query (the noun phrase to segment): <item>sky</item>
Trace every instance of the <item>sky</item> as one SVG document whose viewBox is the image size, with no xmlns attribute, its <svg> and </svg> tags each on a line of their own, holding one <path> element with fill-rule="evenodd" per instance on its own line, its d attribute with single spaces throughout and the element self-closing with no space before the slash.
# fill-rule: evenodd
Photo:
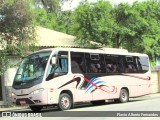
<svg viewBox="0 0 160 120">
<path fill-rule="evenodd" d="M 72 2 L 66 2 L 63 7 L 63 10 L 67 10 L 76 8 L 81 1 L 84 1 L 82 0 L 72 0 Z M 114 6 L 114 4 L 118 4 L 123 2 L 127 3 L 126 2 L 130 4 L 131 4 L 136 1 L 140 2 L 145 1 L 147 0 L 105 0 L 111 2 Z M 98 0 L 87 0 L 90 2 L 95 2 Z"/>
</svg>

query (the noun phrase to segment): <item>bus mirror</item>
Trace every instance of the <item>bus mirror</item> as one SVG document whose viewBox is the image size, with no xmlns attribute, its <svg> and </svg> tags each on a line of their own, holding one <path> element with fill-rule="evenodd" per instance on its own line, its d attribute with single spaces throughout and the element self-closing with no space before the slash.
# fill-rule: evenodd
<svg viewBox="0 0 160 120">
<path fill-rule="evenodd" d="M 51 64 L 55 65 L 56 63 L 56 57 L 52 57 L 51 62 Z"/>
</svg>

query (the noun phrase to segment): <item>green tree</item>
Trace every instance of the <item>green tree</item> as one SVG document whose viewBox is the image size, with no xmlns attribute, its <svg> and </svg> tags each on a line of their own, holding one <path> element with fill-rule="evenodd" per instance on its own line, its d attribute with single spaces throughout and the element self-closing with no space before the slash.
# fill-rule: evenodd
<svg viewBox="0 0 160 120">
<path fill-rule="evenodd" d="M 133 23 L 136 15 L 136 13 L 135 12 L 128 3 L 122 3 L 124 4 L 119 4 L 117 7 L 116 5 L 112 11 L 113 16 L 115 21 L 114 22 L 113 29 L 113 33 L 112 37 L 113 47 L 114 47 L 118 48 L 123 47 L 126 42 L 128 43 L 129 42 L 130 44 L 130 38 L 135 35 L 135 31 L 130 28 L 129 25 L 130 24 L 131 26 L 132 22 L 131 24 L 132 21 L 130 20 L 133 20 Z"/>
<path fill-rule="evenodd" d="M 72 30 L 71 28 L 73 23 L 72 20 L 73 22 L 72 17 L 72 11 L 63 11 L 60 13 L 62 14 L 57 16 L 55 13 L 51 12 L 47 12 L 45 9 L 41 8 L 35 8 L 34 11 L 35 18 L 33 22 L 34 24 L 34 25 L 43 27 L 51 29 L 65 33 L 72 34 Z"/>
<path fill-rule="evenodd" d="M 57 17 L 57 26 L 56 30 L 60 31 L 61 32 L 73 35 L 74 34 L 73 30 L 74 24 L 73 17 L 74 19 L 73 11 L 69 10 L 67 11 L 62 11 L 60 16 Z"/>
<path fill-rule="evenodd" d="M 55 28 L 57 25 L 57 21 L 56 20 L 57 18 L 55 14 L 53 13 L 48 12 L 50 13 L 48 13 L 45 9 L 41 8 L 35 8 L 34 11 L 35 18 L 33 22 L 35 24 L 33 25 L 40 26 L 51 29 L 55 29 Z"/>
<path fill-rule="evenodd" d="M 152 57 L 152 58 L 159 55 L 159 46 L 160 30 L 159 25 L 160 27 L 159 17 L 160 15 L 158 11 L 160 7 L 159 8 L 159 3 L 155 1 L 148 1 L 146 2 L 141 2 L 143 3 L 135 2 L 131 7 L 131 5 L 124 3 L 117 6 L 115 6 L 115 7 L 112 13 L 113 13 L 115 20 L 114 30 L 112 38 L 113 43 L 113 47 L 122 47 L 127 49 L 130 51 L 146 53 Z"/>
<path fill-rule="evenodd" d="M 34 45 L 35 41 L 35 30 L 33 24 L 32 26 L 32 21 L 33 19 L 31 1 L 21 0 L 2 0 L 0 6 L 0 44 L 1 48 L 0 61 L 1 65 L 0 70 L 0 74 L 2 74 L 6 69 L 8 67 L 7 62 L 7 55 L 15 55 L 24 56 L 26 53 L 30 48 L 29 47 Z"/>
<path fill-rule="evenodd" d="M 34 13 L 35 17 L 34 24 L 40 26 L 51 29 L 62 32 L 66 33 L 71 34 L 73 33 L 71 28 L 73 23 L 71 17 L 72 19 L 72 11 L 68 10 L 69 11 L 62 11 L 62 8 L 61 8 L 65 2 L 72 2 L 72 0 L 35 0 L 35 1 L 33 0 L 34 4 Z"/>
<path fill-rule="evenodd" d="M 136 45 L 138 51 L 140 51 L 144 52 L 148 54 L 153 58 L 153 57 L 160 56 L 160 52 L 159 54 L 160 49 L 159 45 L 160 45 L 160 12 L 159 13 L 160 7 L 160 3 L 156 1 L 146 1 L 148 2 L 137 3 L 133 4 L 133 9 L 137 10 L 139 14 L 140 17 L 142 18 L 140 22 L 139 20 L 139 24 L 141 25 L 139 29 L 136 30 L 137 34 L 136 37 L 139 38 L 139 43 L 137 44 Z"/>
<path fill-rule="evenodd" d="M 111 39 L 113 30 L 112 27 L 114 23 L 114 21 L 110 13 L 112 9 L 112 7 L 110 3 L 105 1 L 101 1 L 101 0 L 95 3 L 90 3 L 87 1 L 81 3 L 75 11 L 74 16 L 75 16 L 74 21 L 75 25 L 74 26 L 74 31 L 77 38 L 77 42 L 83 47 L 87 47 L 90 42 L 90 40 L 93 41 L 103 44 L 108 45 L 106 46 L 111 46 Z"/>
</svg>

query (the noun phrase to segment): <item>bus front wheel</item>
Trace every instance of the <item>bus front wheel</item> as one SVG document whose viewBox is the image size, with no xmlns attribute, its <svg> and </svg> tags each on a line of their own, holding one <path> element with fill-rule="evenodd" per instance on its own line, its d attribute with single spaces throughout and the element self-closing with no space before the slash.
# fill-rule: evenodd
<svg viewBox="0 0 160 120">
<path fill-rule="evenodd" d="M 71 108 L 73 103 L 72 102 L 71 96 L 70 95 L 66 93 L 62 93 L 61 95 L 60 93 L 59 101 L 58 106 L 57 104 L 58 109 L 64 111 L 62 110 L 67 110 Z"/>
</svg>

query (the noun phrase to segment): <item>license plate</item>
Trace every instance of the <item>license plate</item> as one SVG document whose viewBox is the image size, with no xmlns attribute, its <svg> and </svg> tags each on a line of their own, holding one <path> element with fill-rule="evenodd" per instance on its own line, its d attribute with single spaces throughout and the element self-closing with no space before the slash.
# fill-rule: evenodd
<svg viewBox="0 0 160 120">
<path fill-rule="evenodd" d="M 26 101 L 25 100 L 21 100 L 20 103 L 21 105 L 26 104 Z"/>
</svg>

